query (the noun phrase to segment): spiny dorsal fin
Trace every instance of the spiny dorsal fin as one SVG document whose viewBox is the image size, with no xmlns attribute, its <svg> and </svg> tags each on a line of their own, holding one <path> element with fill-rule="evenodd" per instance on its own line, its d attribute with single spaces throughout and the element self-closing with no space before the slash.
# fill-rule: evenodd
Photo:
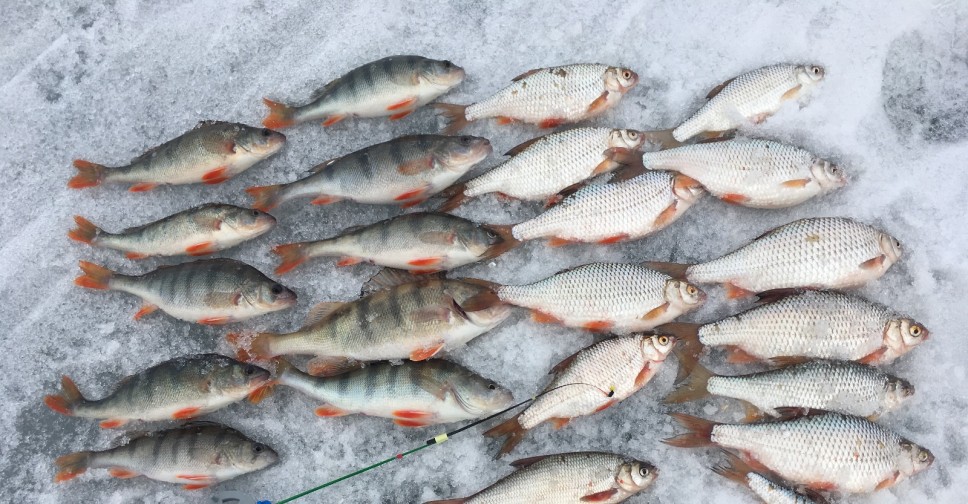
<svg viewBox="0 0 968 504">
<path fill-rule="evenodd" d="M 406 284 L 430 280 L 431 279 L 440 279 L 444 278 L 443 273 L 416 275 L 404 270 L 389 268 L 384 268 L 372 276 L 363 286 L 361 292 L 366 295 L 379 291 Z"/>
<path fill-rule="evenodd" d="M 710 90 L 706 97 L 707 100 L 711 99 L 717 95 L 728 85 L 735 79 L 735 77 L 727 80 Z"/>
<path fill-rule="evenodd" d="M 325 161 L 313 167 L 308 171 L 311 173 L 318 173 L 320 172 L 342 158 L 343 157 L 337 157 Z"/>
<path fill-rule="evenodd" d="M 339 309 L 349 303 L 346 302 L 321 302 L 312 307 L 308 313 L 304 327 L 312 326 L 326 319 Z"/>
<path fill-rule="evenodd" d="M 193 130 L 205 127 L 210 126 L 216 125 L 222 123 L 222 121 L 212 120 L 202 120 L 197 123 L 193 128 Z"/>
<path fill-rule="evenodd" d="M 334 79 L 323 86 L 313 91 L 310 96 L 310 101 L 315 101 L 323 97 L 329 93 L 338 86 L 341 82 L 342 77 L 337 77 L 339 78 Z"/>
</svg>

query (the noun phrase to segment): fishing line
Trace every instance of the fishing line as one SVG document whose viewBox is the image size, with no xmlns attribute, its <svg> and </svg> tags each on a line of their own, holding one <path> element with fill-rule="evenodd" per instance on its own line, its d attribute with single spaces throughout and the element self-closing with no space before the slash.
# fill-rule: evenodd
<svg viewBox="0 0 968 504">
<path fill-rule="evenodd" d="M 422 445 L 408 451 L 400 453 L 388 458 L 305 491 L 276 502 L 275 504 L 285 504 L 371 470 L 396 460 L 401 460 L 405 457 L 431 446 L 443 443 L 451 437 L 471 428 L 529 403 L 546 394 L 563 387 L 574 385 L 583 385 L 595 388 L 603 393 L 608 397 L 614 396 L 615 392 L 613 387 L 606 391 L 595 385 L 580 382 L 565 384 L 546 390 L 530 398 L 520 402 L 491 415 L 468 424 L 452 431 L 440 434 L 428 440 Z"/>
</svg>

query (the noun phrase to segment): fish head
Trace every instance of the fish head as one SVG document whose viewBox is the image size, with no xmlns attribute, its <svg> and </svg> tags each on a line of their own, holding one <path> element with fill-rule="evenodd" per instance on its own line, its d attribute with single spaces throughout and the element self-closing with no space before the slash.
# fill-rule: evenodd
<svg viewBox="0 0 968 504">
<path fill-rule="evenodd" d="M 628 68 L 616 67 L 610 67 L 605 70 L 604 79 L 606 90 L 623 94 L 628 91 L 638 83 L 639 79 L 638 75 L 632 70 Z"/>
<path fill-rule="evenodd" d="M 452 390 L 457 401 L 464 410 L 476 416 L 482 416 L 500 411 L 512 405 L 514 398 L 509 390 L 494 382 L 469 373 L 464 378 L 456 380 L 452 385 Z"/>
<path fill-rule="evenodd" d="M 887 350 L 884 356 L 886 358 L 881 362 L 886 362 L 906 353 L 926 340 L 929 336 L 929 332 L 926 327 L 910 318 L 898 318 L 889 321 L 886 325 L 883 336 L 883 345 Z"/>
<path fill-rule="evenodd" d="M 613 129 L 608 136 L 608 147 L 613 148 L 623 148 L 631 150 L 639 150 L 645 142 L 646 137 L 643 133 L 636 130 L 628 129 Z"/>
<path fill-rule="evenodd" d="M 252 237 L 258 236 L 267 232 L 275 226 L 276 220 L 273 216 L 269 214 L 256 209 L 246 209 L 240 208 L 226 213 L 222 216 L 222 224 L 244 235 Z"/>
<path fill-rule="evenodd" d="M 915 392 L 914 386 L 908 381 L 895 377 L 891 377 L 885 382 L 884 389 L 884 393 L 881 399 L 880 404 L 882 411 L 889 411 L 896 408 L 907 399 L 913 396 Z"/>
<path fill-rule="evenodd" d="M 280 150 L 286 144 L 286 137 L 282 133 L 266 128 L 256 128 L 245 126 L 237 133 L 235 140 L 236 146 L 258 157 L 263 158 L 271 156 Z"/>
<path fill-rule="evenodd" d="M 647 462 L 635 460 L 622 462 L 614 479 L 620 488 L 629 494 L 633 494 L 642 491 L 653 483 L 657 477 L 659 472 L 655 466 Z"/>
<path fill-rule="evenodd" d="M 659 334 L 654 335 L 645 335 L 641 342 L 641 347 L 643 354 L 647 360 L 655 362 L 662 362 L 673 350 L 677 342 L 677 338 L 671 335 Z"/>
<path fill-rule="evenodd" d="M 902 247 L 900 241 L 888 234 L 881 232 L 879 238 L 879 245 L 887 260 L 883 264 L 882 266 L 885 271 L 888 268 L 899 259 L 902 253 Z"/>
<path fill-rule="evenodd" d="M 275 311 L 291 307 L 296 304 L 297 298 L 296 293 L 281 284 L 280 284 L 267 279 L 264 281 L 255 282 L 246 284 L 243 288 L 242 297 L 251 305 L 267 311 Z"/>
<path fill-rule="evenodd" d="M 908 476 L 921 472 L 931 466 L 934 460 L 934 455 L 927 449 L 903 438 L 899 443 L 898 468 L 902 474 Z"/>
<path fill-rule="evenodd" d="M 278 453 L 268 446 L 241 436 L 225 439 L 218 448 L 219 454 L 216 463 L 226 469 L 231 469 L 234 474 L 239 475 L 260 470 L 276 463 L 279 459 Z"/>
<path fill-rule="evenodd" d="M 824 79 L 825 75 L 825 71 L 824 67 L 817 65 L 799 65 L 795 69 L 797 81 L 805 88 L 815 85 Z"/>
<path fill-rule="evenodd" d="M 450 137 L 445 147 L 437 153 L 437 160 L 447 167 L 454 171 L 466 172 L 472 166 L 482 161 L 492 153 L 493 147 L 488 139 L 466 135 Z"/>
<path fill-rule="evenodd" d="M 810 170 L 813 177 L 823 189 L 831 190 L 843 187 L 847 184 L 847 178 L 840 167 L 823 159 L 817 158 L 813 160 Z"/>
<path fill-rule="evenodd" d="M 705 300 L 707 296 L 705 292 L 696 286 L 684 280 L 670 279 L 665 284 L 664 295 L 665 299 L 671 306 L 679 309 L 682 314 L 700 306 Z"/>
<path fill-rule="evenodd" d="M 689 203 L 693 203 L 706 193 L 704 187 L 697 181 L 685 175 L 679 174 L 675 174 L 673 181 L 673 193 L 678 199 Z"/>
<path fill-rule="evenodd" d="M 466 75 L 465 70 L 461 67 L 447 60 L 432 60 L 419 71 L 419 77 L 429 83 L 448 89 L 455 87 L 463 81 Z"/>
</svg>

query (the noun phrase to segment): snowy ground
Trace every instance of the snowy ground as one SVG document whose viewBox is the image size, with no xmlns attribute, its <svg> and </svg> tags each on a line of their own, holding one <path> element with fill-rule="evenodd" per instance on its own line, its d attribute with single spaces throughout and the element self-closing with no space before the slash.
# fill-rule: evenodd
<svg viewBox="0 0 968 504">
<path fill-rule="evenodd" d="M 81 290 L 71 284 L 80 258 L 128 272 L 146 271 L 160 262 L 129 262 L 115 253 L 70 242 L 65 236 L 75 212 L 111 229 L 147 222 L 205 201 L 248 204 L 243 187 L 293 180 L 317 162 L 402 134 L 437 131 L 439 120 L 427 109 L 393 125 L 385 120 L 347 121 L 327 130 L 311 123 L 286 131 L 291 142 L 278 157 L 219 187 L 184 186 L 137 194 L 109 188 L 72 192 L 65 187 L 74 157 L 117 164 L 210 118 L 258 124 L 264 113 L 263 95 L 299 102 L 319 85 L 362 63 L 392 54 L 417 54 L 451 60 L 467 69 L 468 80 L 445 100 L 462 104 L 486 96 L 529 68 L 579 62 L 622 64 L 635 69 L 643 79 L 616 110 L 595 123 L 650 130 L 671 127 L 696 108 L 709 88 L 742 71 L 782 60 L 824 64 L 828 78 L 808 108 L 787 107 L 755 134 L 800 144 L 843 165 L 851 185 L 829 197 L 784 211 L 755 211 L 706 199 L 670 228 L 651 239 L 613 247 L 587 246 L 551 249 L 538 242 L 457 274 L 505 282 L 530 281 L 590 260 L 705 260 L 729 251 L 769 228 L 801 217 L 845 215 L 876 224 L 901 239 L 904 259 L 863 294 L 914 316 L 931 328 L 932 339 L 890 368 L 916 385 L 917 397 L 882 423 L 935 451 L 932 469 L 891 489 L 851 502 L 963 502 L 968 476 L 965 311 L 968 129 L 968 4 L 959 0 L 818 2 L 674 2 L 509 2 L 505 7 L 419 6 L 409 2 L 242 1 L 146 2 L 119 0 L 96 6 L 78 2 L 7 2 L 0 38 L 0 114 L 9 124 L 0 147 L 5 209 L 0 216 L 1 394 L 7 405 L 0 421 L 1 500 L 9 502 L 198 502 L 208 495 L 145 479 L 115 480 L 99 469 L 63 485 L 52 484 L 54 456 L 70 451 L 107 447 L 116 433 L 99 429 L 94 422 L 57 416 L 40 399 L 56 388 L 59 375 L 68 374 L 92 397 L 107 392 L 120 377 L 179 354 L 227 349 L 223 328 L 201 328 L 157 314 L 135 323 L 136 298 Z M 211 416 L 272 445 L 283 457 L 279 465 L 219 486 L 274 501 L 421 443 L 440 429 L 401 430 L 381 419 L 354 416 L 325 420 L 314 417 L 310 400 L 284 390 L 259 406 L 237 405 Z M 719 459 L 713 451 L 681 451 L 658 442 L 677 431 L 657 400 L 670 390 L 675 365 L 672 361 L 645 390 L 615 407 L 556 432 L 541 427 L 515 453 L 521 457 L 559 451 L 607 449 L 652 461 L 663 471 L 654 487 L 631 502 L 754 502 L 748 492 L 706 470 Z M 509 472 L 508 462 L 491 459 L 498 446 L 475 431 L 307 498 L 306 502 L 408 502 L 469 495 Z M 552 326 L 538 326 L 519 315 L 452 357 L 506 385 L 521 399 L 537 391 L 552 364 L 593 341 L 589 335 Z M 341 204 L 324 208 L 292 203 L 276 213 L 282 223 L 272 233 L 229 253 L 267 272 L 274 266 L 269 244 L 328 236 L 340 229 L 393 216 L 397 209 Z M 298 308 L 251 321 L 245 329 L 294 330 L 312 303 L 353 298 L 374 267 L 339 268 L 319 260 L 283 278 L 301 296 Z M 514 223 L 535 214 L 537 207 L 483 199 L 462 209 L 462 215 L 498 223 Z M 499 153 L 538 133 L 529 127 L 476 124 L 467 131 L 489 137 Z M 689 320 L 710 320 L 743 308 L 714 290 L 708 305 Z M 683 410 L 722 420 L 737 418 L 736 403 L 713 401 Z"/>
</svg>

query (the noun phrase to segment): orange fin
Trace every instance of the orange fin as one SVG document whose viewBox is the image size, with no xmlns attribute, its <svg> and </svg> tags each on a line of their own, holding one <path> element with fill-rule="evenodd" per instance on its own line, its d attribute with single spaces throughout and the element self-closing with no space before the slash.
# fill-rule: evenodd
<svg viewBox="0 0 968 504">
<path fill-rule="evenodd" d="M 858 360 L 859 363 L 873 365 L 879 363 L 883 355 L 887 352 L 887 347 L 883 347 L 865 356 Z"/>
<path fill-rule="evenodd" d="M 612 328 L 614 324 L 612 322 L 604 320 L 600 320 L 598 321 L 594 321 L 588 322 L 582 325 L 584 329 L 595 332 L 605 332 Z"/>
<path fill-rule="evenodd" d="M 611 244 L 621 242 L 626 240 L 631 236 L 624 234 L 620 234 L 607 237 L 600 240 L 596 243 L 604 245 Z"/>
<path fill-rule="evenodd" d="M 667 302 L 651 310 L 641 317 L 643 321 L 644 320 L 653 320 L 657 319 L 663 315 L 668 311 L 670 304 Z"/>
<path fill-rule="evenodd" d="M 484 435 L 488 437 L 506 437 L 506 438 L 498 454 L 499 457 L 512 451 L 523 439 L 528 431 L 522 427 L 518 419 L 518 415 L 484 432 Z"/>
<path fill-rule="evenodd" d="M 115 273 L 101 266 L 85 261 L 79 261 L 79 265 L 84 274 L 76 278 L 74 283 L 79 286 L 91 289 L 105 290 L 110 288 L 110 282 Z"/>
<path fill-rule="evenodd" d="M 263 98 L 263 102 L 269 109 L 269 115 L 263 121 L 263 125 L 272 129 L 282 129 L 296 124 L 293 118 L 294 108 L 278 102 L 273 101 L 267 98 Z"/>
<path fill-rule="evenodd" d="M 172 416 L 173 419 L 178 420 L 184 420 L 188 419 L 193 418 L 198 415 L 198 414 L 201 409 L 200 407 L 189 407 L 178 410 Z"/>
<path fill-rule="evenodd" d="M 74 189 L 78 189 L 99 186 L 103 181 L 106 166 L 79 159 L 73 160 L 73 166 L 80 172 L 72 178 L 68 183 L 68 187 Z"/>
<path fill-rule="evenodd" d="M 355 265 L 360 263 L 363 261 L 359 258 L 353 257 L 341 257 L 335 264 L 340 267 L 345 267 Z"/>
<path fill-rule="evenodd" d="M 566 426 L 570 422 L 571 418 L 551 418 L 549 421 L 555 430 L 559 430 Z"/>
<path fill-rule="evenodd" d="M 540 122 L 538 126 L 541 128 L 555 128 L 567 122 L 563 119 L 559 118 L 549 118 L 551 119 L 546 119 Z"/>
<path fill-rule="evenodd" d="M 892 476 L 887 478 L 880 482 L 878 484 L 875 489 L 880 490 L 888 488 L 892 486 L 896 483 L 898 478 L 900 474 L 898 471 L 895 471 Z M 819 487 L 815 484 L 808 484 L 809 487 L 816 490 L 821 490 L 828 491 L 836 489 L 833 484 L 829 484 L 830 488 L 823 487 Z"/>
<path fill-rule="evenodd" d="M 701 365 L 696 363 L 686 378 L 686 381 L 679 384 L 677 388 L 667 395 L 662 401 L 667 404 L 681 403 L 699 400 L 710 396 L 707 387 L 709 379 L 715 375 L 706 368 Z"/>
<path fill-rule="evenodd" d="M 307 260 L 304 243 L 292 243 L 278 245 L 271 250 L 281 258 L 281 264 L 275 269 L 276 274 L 283 274 L 288 272 L 295 268 Z"/>
<path fill-rule="evenodd" d="M 737 286 L 731 283 L 726 283 L 724 286 L 726 293 L 727 298 L 732 299 L 737 299 L 749 297 L 756 295 L 751 291 Z"/>
<path fill-rule="evenodd" d="M 431 358 L 443 349 L 445 344 L 442 342 L 435 346 L 416 350 L 412 351 L 409 356 L 410 360 L 415 361 L 421 361 L 426 360 Z"/>
<path fill-rule="evenodd" d="M 797 179 L 785 181 L 781 185 L 785 187 L 794 188 L 801 188 L 805 186 L 810 183 L 811 179 L 808 178 L 804 179 Z"/>
<path fill-rule="evenodd" d="M 55 476 L 54 481 L 60 483 L 71 479 L 85 472 L 89 468 L 92 452 L 78 452 L 72 453 L 58 457 L 55 461 L 58 471 Z"/>
<path fill-rule="evenodd" d="M 435 103 L 432 106 L 439 111 L 441 115 L 448 121 L 443 131 L 446 134 L 450 135 L 454 134 L 467 126 L 471 122 L 467 120 L 465 112 L 467 107 L 466 105 L 462 105 L 442 103 Z"/>
<path fill-rule="evenodd" d="M 413 189 L 405 192 L 395 197 L 394 200 L 399 201 L 403 201 L 408 200 L 419 197 L 421 195 L 425 192 L 425 188 L 421 187 L 422 188 Z"/>
<path fill-rule="evenodd" d="M 144 304 L 138 312 L 134 316 L 134 320 L 139 320 L 146 315 L 150 314 L 158 310 L 158 306 L 150 304 Z"/>
<path fill-rule="evenodd" d="M 52 410 L 61 414 L 69 416 L 73 415 L 73 410 L 76 405 L 85 401 L 85 399 L 74 382 L 67 375 L 61 377 L 61 392 L 57 395 L 47 395 L 44 400 L 45 404 Z"/>
<path fill-rule="evenodd" d="M 253 206 L 256 209 L 263 211 L 268 211 L 276 207 L 281 201 L 281 193 L 282 185 L 269 185 L 267 186 L 256 186 L 245 189 L 245 192 L 255 199 Z"/>
<path fill-rule="evenodd" d="M 531 319 L 538 323 L 545 323 L 562 324 L 562 320 L 552 315 L 536 310 L 531 310 Z"/>
<path fill-rule="evenodd" d="M 275 385 L 273 382 L 269 382 L 264 385 L 252 391 L 248 394 L 247 399 L 251 404 L 257 404 L 261 403 L 264 399 L 270 395 L 274 389 Z"/>
<path fill-rule="evenodd" d="M 654 226 L 660 228 L 664 227 L 671 223 L 675 216 L 678 204 L 678 200 L 675 200 L 657 216 L 654 222 Z"/>
<path fill-rule="evenodd" d="M 202 182 L 209 185 L 218 184 L 226 181 L 230 178 L 228 172 L 228 166 L 222 166 L 205 173 L 202 177 Z"/>
<path fill-rule="evenodd" d="M 781 96 L 781 100 L 788 100 L 796 98 L 802 88 L 802 84 L 798 84 L 787 91 Z"/>
<path fill-rule="evenodd" d="M 405 209 L 414 207 L 423 203 L 427 200 L 425 199 L 418 199 L 416 200 L 412 200 L 402 204 L 401 208 Z"/>
<path fill-rule="evenodd" d="M 99 422 L 99 427 L 106 429 L 112 429 L 120 427 L 126 424 L 128 420 L 122 419 L 107 419 Z"/>
<path fill-rule="evenodd" d="M 336 203 L 344 199 L 339 197 L 328 195 L 320 195 L 311 201 L 311 204 L 316 205 L 327 205 L 331 204 Z"/>
<path fill-rule="evenodd" d="M 113 467 L 108 470 L 109 475 L 116 478 L 122 479 L 126 479 L 136 477 L 140 475 L 139 473 L 126 469 L 118 467 Z"/>
<path fill-rule="evenodd" d="M 155 183 L 139 183 L 129 187 L 129 192 L 146 192 L 152 190 L 159 185 Z"/>
<path fill-rule="evenodd" d="M 137 260 L 144 259 L 150 256 L 140 253 L 132 252 L 128 252 L 124 254 L 128 259 Z"/>
<path fill-rule="evenodd" d="M 410 115 L 413 111 L 414 110 L 410 110 L 406 111 L 390 115 L 389 118 L 390 120 L 394 121 L 402 119 Z"/>
<path fill-rule="evenodd" d="M 415 175 L 432 170 L 435 164 L 434 159 L 432 155 L 427 155 L 420 158 L 411 160 L 398 165 L 397 170 L 400 174 L 407 175 Z"/>
<path fill-rule="evenodd" d="M 336 417 L 345 416 L 353 413 L 330 405 L 324 405 L 316 408 L 314 412 L 317 416 L 324 417 Z"/>
<path fill-rule="evenodd" d="M 606 410 L 618 402 L 617 401 L 613 399 L 608 401 L 594 410 L 595 414 L 596 413 Z"/>
<path fill-rule="evenodd" d="M 634 382 L 636 388 L 640 388 L 644 386 L 655 374 L 655 368 L 654 370 L 650 364 L 646 364 L 640 371 L 637 375 Z"/>
<path fill-rule="evenodd" d="M 417 97 L 410 97 L 398 102 L 393 104 L 387 107 L 387 110 L 397 110 L 408 107 L 413 104 L 417 102 Z"/>
<path fill-rule="evenodd" d="M 223 325 L 228 323 L 232 321 L 229 316 L 218 316 L 216 317 L 209 317 L 198 320 L 198 324 L 209 325 Z"/>
<path fill-rule="evenodd" d="M 423 419 L 431 417 L 432 413 L 424 411 L 412 410 L 397 410 L 392 412 L 392 415 L 395 417 L 405 419 Z"/>
<path fill-rule="evenodd" d="M 749 200 L 749 198 L 741 194 L 733 193 L 728 193 L 721 195 L 720 199 L 728 203 L 734 204 L 741 205 Z"/>
<path fill-rule="evenodd" d="M 429 258 L 424 258 L 411 260 L 406 263 L 412 266 L 434 266 L 439 264 L 442 262 L 442 258 L 438 257 L 433 257 Z"/>
<path fill-rule="evenodd" d="M 577 241 L 556 237 L 552 237 L 547 240 L 547 245 L 551 247 L 561 247 L 567 245 L 578 243 Z"/>
<path fill-rule="evenodd" d="M 883 254 L 876 257 L 866 261 L 860 264 L 860 268 L 868 270 L 881 268 L 886 258 Z"/>
<path fill-rule="evenodd" d="M 712 433 L 714 428 L 717 424 L 713 422 L 696 417 L 680 413 L 670 413 L 670 415 L 681 425 L 689 431 L 673 438 L 664 439 L 662 442 L 669 445 L 684 448 L 710 446 L 714 444 L 711 439 Z"/>
<path fill-rule="evenodd" d="M 211 485 L 207 484 L 187 484 L 182 486 L 183 489 L 188 490 L 198 490 L 207 488 Z"/>
<path fill-rule="evenodd" d="M 93 244 L 98 235 L 103 231 L 82 216 L 74 216 L 74 220 L 77 226 L 76 228 L 68 232 L 68 237 L 73 240 L 88 244 Z"/>
<path fill-rule="evenodd" d="M 324 127 L 328 127 L 336 124 L 345 119 L 347 115 L 332 115 L 327 117 L 323 124 Z"/>
<path fill-rule="evenodd" d="M 608 105 L 607 99 L 609 95 L 609 91 L 603 91 L 603 93 L 592 102 L 589 106 L 587 110 L 587 114 L 596 114 L 606 109 Z"/>
<path fill-rule="evenodd" d="M 215 242 L 208 241 L 189 246 L 186 249 L 187 254 L 191 256 L 199 256 L 211 254 L 219 250 L 215 247 Z"/>
<path fill-rule="evenodd" d="M 496 118 L 496 121 L 498 125 L 507 125 L 511 124 L 516 121 L 513 118 L 504 116 L 500 116 Z"/>
<path fill-rule="evenodd" d="M 729 352 L 726 360 L 730 363 L 737 364 L 748 364 L 761 362 L 761 360 L 742 349 L 735 346 L 728 346 Z"/>
<path fill-rule="evenodd" d="M 583 502 L 605 502 L 610 500 L 620 491 L 616 488 L 610 488 L 610 489 L 595 493 L 591 494 L 585 496 L 580 499 Z"/>
<path fill-rule="evenodd" d="M 398 419 L 400 418 L 392 420 L 395 424 L 404 427 L 409 427 L 413 428 L 422 427 L 429 425 L 429 423 L 418 420 Z"/>
</svg>

